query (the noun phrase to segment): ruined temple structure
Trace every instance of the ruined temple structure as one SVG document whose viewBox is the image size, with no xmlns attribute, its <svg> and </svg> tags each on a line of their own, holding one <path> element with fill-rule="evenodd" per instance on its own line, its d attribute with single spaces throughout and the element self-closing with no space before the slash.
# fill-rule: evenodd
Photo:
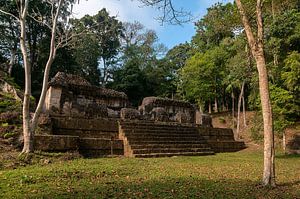
<svg viewBox="0 0 300 199">
<path fill-rule="evenodd" d="M 128 99 L 126 94 L 122 92 L 118 92 L 113 90 L 95 86 L 93 86 L 86 80 L 81 77 L 74 75 L 66 74 L 59 71 L 51 81 L 50 81 L 48 90 L 44 109 L 48 112 L 53 115 L 62 115 L 74 117 L 80 116 L 91 117 L 89 118 L 102 117 L 114 116 L 117 116 L 118 112 L 123 108 L 128 106 Z"/>
<path fill-rule="evenodd" d="M 84 79 L 78 76 L 59 72 L 50 82 L 44 107 L 44 113 L 41 120 L 40 127 L 47 126 L 47 130 L 42 130 L 40 134 L 35 135 L 35 146 L 37 150 L 52 151 L 62 151 L 77 150 L 84 155 L 91 156 L 118 155 L 123 155 L 127 157 L 150 157 L 211 155 L 217 152 L 233 152 L 245 148 L 244 142 L 235 140 L 231 129 L 212 128 L 210 116 L 200 114 L 193 105 L 187 102 L 156 97 L 146 97 L 138 109 L 132 108 L 125 93 L 92 85 Z"/>
</svg>

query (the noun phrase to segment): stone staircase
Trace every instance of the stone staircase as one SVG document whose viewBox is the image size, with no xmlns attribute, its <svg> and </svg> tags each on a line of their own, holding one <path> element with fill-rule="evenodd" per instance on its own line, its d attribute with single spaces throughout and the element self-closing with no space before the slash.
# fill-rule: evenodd
<svg viewBox="0 0 300 199">
<path fill-rule="evenodd" d="M 126 121 L 120 121 L 119 128 L 119 138 L 124 141 L 124 155 L 128 157 L 139 157 L 143 158 L 154 157 L 186 156 L 197 156 L 210 155 L 214 154 L 210 147 L 207 143 L 205 139 L 199 134 L 197 128 L 193 126 L 175 124 L 173 123 L 142 122 Z"/>
</svg>

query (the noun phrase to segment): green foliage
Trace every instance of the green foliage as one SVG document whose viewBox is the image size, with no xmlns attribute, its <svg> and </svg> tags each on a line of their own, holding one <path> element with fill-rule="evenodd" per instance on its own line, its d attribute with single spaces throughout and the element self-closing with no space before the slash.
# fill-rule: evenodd
<svg viewBox="0 0 300 199">
<path fill-rule="evenodd" d="M 33 178 L 33 176 L 30 176 L 24 175 L 20 177 L 20 184 L 30 184 L 34 183 Z"/>
<path fill-rule="evenodd" d="M 220 122 L 224 124 L 226 123 L 226 121 L 224 117 L 219 117 L 219 122 Z"/>
<path fill-rule="evenodd" d="M 119 52 L 120 42 L 123 27 L 121 22 L 117 20 L 115 16 L 110 16 L 106 9 L 104 8 L 95 15 L 91 16 L 87 15 L 80 19 L 73 22 L 77 33 L 78 32 L 86 31 L 85 36 L 76 38 L 75 47 L 75 60 L 82 68 L 81 70 L 83 75 L 93 84 L 100 84 L 98 83 L 106 84 L 110 75 L 109 70 L 116 61 L 115 59 Z M 102 71 L 99 70 L 99 62 L 101 65 Z"/>
<path fill-rule="evenodd" d="M 5 133 L 3 137 L 5 139 L 13 138 L 19 135 L 19 133 L 15 132 L 8 132 L 10 133 Z"/>
<path fill-rule="evenodd" d="M 215 97 L 218 97 L 220 91 L 223 87 L 223 79 L 226 72 L 225 71 L 224 64 L 228 58 L 228 53 L 224 46 L 219 46 L 206 51 L 205 53 L 197 53 L 186 61 L 186 64 L 184 68 L 183 67 L 180 74 L 181 84 L 181 91 L 187 99 L 198 103 L 200 106 L 205 104 L 205 102 L 209 101 L 213 101 Z"/>
<path fill-rule="evenodd" d="M 262 143 L 263 141 L 263 122 L 262 113 L 260 112 L 256 112 L 254 117 L 253 118 L 252 123 L 254 124 L 251 126 L 250 133 L 251 133 L 250 135 L 251 139 L 257 143 Z"/>
<path fill-rule="evenodd" d="M 293 124 L 293 117 L 290 117 L 299 110 L 299 107 L 294 104 L 293 97 L 290 92 L 274 85 L 270 85 L 270 95 L 272 103 L 274 122 L 274 129 L 278 134 L 281 137 L 285 128 L 290 125 Z"/>
<path fill-rule="evenodd" d="M 21 102 L 14 99 L 15 98 L 10 98 L 13 97 L 9 95 L 3 96 L 3 94 L 0 94 L 0 100 L 1 98 L 0 105 L 0 113 L 2 113 L 8 111 L 16 111 L 14 110 L 18 111 L 21 110 L 21 106 L 22 106 Z"/>
<path fill-rule="evenodd" d="M 300 97 L 300 54 L 299 52 L 294 51 L 290 54 L 289 54 L 285 60 L 285 65 L 283 68 L 282 74 L 282 78 L 287 89 Z"/>
<path fill-rule="evenodd" d="M 2 127 L 6 127 L 10 124 L 6 123 L 2 123 L 1 125 Z"/>
<path fill-rule="evenodd" d="M 147 96 L 146 77 L 145 73 L 138 67 L 137 60 L 132 60 L 128 62 L 127 62 L 125 66 L 123 68 L 117 69 L 114 73 L 114 81 L 109 84 L 108 86 L 117 90 L 125 92 L 128 96 L 129 100 L 131 101 L 133 105 L 137 106 L 141 101 L 143 97 Z"/>
<path fill-rule="evenodd" d="M 273 113 L 274 125 L 274 129 L 278 136 L 282 138 L 283 131 L 286 127 L 293 124 L 297 116 L 294 114 L 298 114 L 299 106 L 294 103 L 294 96 L 288 91 L 282 88 L 272 84 L 270 86 L 270 96 L 272 104 Z M 256 108 L 260 110 L 261 105 L 260 104 L 260 97 L 256 98 L 255 104 Z M 255 125 L 253 126 L 257 126 L 259 125 Z"/>
<path fill-rule="evenodd" d="M 176 78 L 174 67 L 167 58 L 159 59 L 161 54 L 165 52 L 165 47 L 161 44 L 157 43 L 157 34 L 152 30 L 146 30 L 140 23 L 136 22 L 134 23 L 124 23 L 124 46 L 122 46 L 122 55 L 120 60 L 120 66 L 115 68 L 112 73 L 112 77 L 113 81 L 109 82 L 107 86 L 114 89 L 125 92 L 134 106 L 138 106 L 144 97 L 149 96 L 161 96 L 170 97 L 176 90 L 176 86 L 174 82 Z"/>
<path fill-rule="evenodd" d="M 207 9 L 207 14 L 200 20 L 195 24 L 197 29 L 197 34 L 193 38 L 193 42 L 197 47 L 201 51 L 206 50 L 220 44 L 220 43 L 224 38 L 233 36 L 235 31 L 239 25 L 240 21 L 239 16 L 233 4 L 229 3 L 224 5 L 220 3 L 218 3 Z M 227 22 L 230 21 L 230 23 Z"/>
</svg>

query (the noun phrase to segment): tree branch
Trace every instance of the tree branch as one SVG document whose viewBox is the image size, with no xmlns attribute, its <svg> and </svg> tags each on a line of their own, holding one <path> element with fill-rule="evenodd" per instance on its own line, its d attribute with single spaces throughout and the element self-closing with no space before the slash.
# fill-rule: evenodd
<svg viewBox="0 0 300 199">
<path fill-rule="evenodd" d="M 141 2 L 146 6 L 155 7 L 157 7 L 157 9 L 162 11 L 162 16 L 157 18 L 157 19 L 161 21 L 162 25 L 165 21 L 166 22 L 170 24 L 175 25 L 186 23 L 191 21 L 194 19 L 193 15 L 189 12 L 185 11 L 181 8 L 180 10 L 175 9 L 175 8 L 173 5 L 172 0 L 138 0 Z"/>
<path fill-rule="evenodd" d="M 250 48 L 252 51 L 252 53 L 256 53 L 252 50 L 257 50 L 257 46 L 256 48 L 257 43 L 254 36 L 252 29 L 250 25 L 250 22 L 247 16 L 246 17 L 246 12 L 241 2 L 241 0 L 235 0 L 236 3 L 240 14 L 242 18 L 242 22 L 244 26 L 247 38 L 248 39 Z"/>
<path fill-rule="evenodd" d="M 257 8 L 256 6 L 257 14 L 256 12 L 257 18 L 257 24 L 258 32 L 257 36 L 258 44 L 262 43 L 263 41 L 263 26 L 262 11 L 262 2 L 261 0 L 257 0 Z"/>
<path fill-rule="evenodd" d="M 3 13 L 4 14 L 12 17 L 18 21 L 19 21 L 19 18 L 14 15 L 11 13 L 5 11 L 1 9 L 0 8 L 0 13 Z"/>
</svg>

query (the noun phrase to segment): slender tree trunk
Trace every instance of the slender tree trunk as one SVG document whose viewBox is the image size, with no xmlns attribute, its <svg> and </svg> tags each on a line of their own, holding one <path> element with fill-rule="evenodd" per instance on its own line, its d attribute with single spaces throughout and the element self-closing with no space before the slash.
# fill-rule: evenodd
<svg viewBox="0 0 300 199">
<path fill-rule="evenodd" d="M 239 138 L 240 128 L 240 112 L 242 100 L 242 98 L 244 90 L 245 81 L 243 81 L 241 88 L 241 89 L 238 101 L 238 108 L 237 123 L 236 137 L 237 139 Z"/>
<path fill-rule="evenodd" d="M 30 126 L 30 114 L 29 110 L 31 93 L 31 68 L 30 63 L 28 59 L 27 53 L 26 38 L 26 18 L 28 5 L 28 1 L 23 2 L 25 3 L 21 3 L 20 22 L 20 29 L 21 33 L 20 40 L 20 45 L 23 58 L 23 62 L 25 73 L 25 87 L 23 105 L 23 134 L 24 144 L 23 148 L 22 153 L 29 153 L 33 152 L 33 135 Z"/>
<path fill-rule="evenodd" d="M 37 125 L 38 119 L 41 113 L 45 100 L 48 87 L 48 81 L 51 67 L 56 55 L 56 41 L 55 43 L 56 38 L 57 24 L 59 13 L 60 10 L 63 2 L 63 0 L 60 0 L 56 9 L 57 9 L 52 22 L 51 34 L 50 51 L 47 63 L 46 64 L 43 78 L 43 82 L 41 94 L 39 101 L 32 120 L 32 124 L 31 126 L 32 132 L 36 132 L 35 131 Z"/>
<path fill-rule="evenodd" d="M 234 94 L 233 90 L 231 94 L 232 102 L 232 124 L 234 129 L 235 125 L 235 120 L 234 122 L 235 116 L 235 102 L 234 97 L 235 99 Z"/>
<path fill-rule="evenodd" d="M 268 76 L 265 59 L 264 53 L 263 38 L 263 31 L 262 8 L 262 0 L 257 0 L 256 10 L 257 18 L 257 38 L 255 39 L 251 26 L 243 6 L 240 0 L 235 0 L 242 19 L 246 34 L 249 45 L 253 55 L 256 61 L 259 78 L 259 86 L 263 117 L 264 129 L 264 166 L 263 177 L 262 181 L 263 185 L 275 186 L 275 164 L 274 159 L 275 155 L 274 144 L 273 122 L 272 115 L 272 109 L 270 100 L 268 80 Z"/>
<path fill-rule="evenodd" d="M 264 125 L 264 162 L 263 183 L 264 185 L 268 185 L 275 186 L 275 164 L 274 160 L 275 156 L 274 139 L 273 127 L 272 110 L 270 99 L 268 83 L 268 78 L 265 60 L 263 55 L 258 55 L 257 58 L 257 66 L 259 73 L 259 87 L 261 100 L 263 117 Z"/>
<path fill-rule="evenodd" d="M 16 44 L 11 50 L 10 54 L 11 54 L 9 65 L 8 70 L 8 75 L 11 76 L 12 72 L 13 66 L 15 63 L 16 53 L 17 49 L 16 48 Z"/>
<path fill-rule="evenodd" d="M 106 82 L 105 82 L 107 70 L 106 65 L 106 61 L 103 57 L 103 76 L 102 85 L 105 85 Z"/>
<path fill-rule="evenodd" d="M 209 100 L 208 110 L 210 114 L 212 113 L 211 100 Z"/>
<path fill-rule="evenodd" d="M 244 91 L 242 98 L 243 113 L 243 121 L 244 127 L 247 127 L 246 117 L 246 113 L 245 100 L 244 93 L 245 93 Z"/>
<path fill-rule="evenodd" d="M 217 113 L 218 111 L 218 106 L 217 97 L 215 97 L 214 104 L 214 112 Z"/>
</svg>

